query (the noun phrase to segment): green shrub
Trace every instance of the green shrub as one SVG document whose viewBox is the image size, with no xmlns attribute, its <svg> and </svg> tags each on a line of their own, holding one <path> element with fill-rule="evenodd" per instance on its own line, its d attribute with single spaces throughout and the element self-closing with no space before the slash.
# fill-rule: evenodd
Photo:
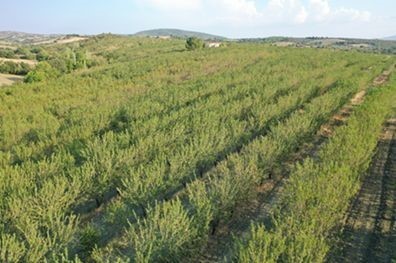
<svg viewBox="0 0 396 263">
<path fill-rule="evenodd" d="M 3 262 L 20 262 L 24 255 L 25 255 L 26 249 L 23 243 L 19 242 L 16 237 L 15 235 L 11 235 L 3 233 L 0 233 L 0 261 Z"/>
<path fill-rule="evenodd" d="M 80 240 L 79 240 L 82 252 L 82 254 L 86 254 L 83 256 L 86 257 L 92 252 L 99 242 L 100 234 L 97 228 L 93 227 L 95 226 L 88 225 L 80 234 Z"/>
<path fill-rule="evenodd" d="M 204 41 L 198 38 L 194 37 L 191 37 L 186 40 L 186 46 L 187 50 L 192 50 L 201 49 L 205 47 L 205 45 Z"/>
<path fill-rule="evenodd" d="M 194 248 L 193 243 L 198 235 L 195 228 L 193 220 L 189 217 L 180 200 L 177 200 L 172 202 L 166 203 L 155 208 L 149 209 L 146 219 L 140 221 L 128 231 L 128 236 L 133 245 L 136 262 L 169 262 L 181 257 L 183 255 L 188 256 Z"/>
<path fill-rule="evenodd" d="M 39 62 L 34 70 L 30 71 L 26 76 L 24 80 L 26 83 L 30 83 L 43 81 L 55 78 L 59 75 L 59 72 L 54 68 L 47 62 Z"/>
<path fill-rule="evenodd" d="M 22 62 L 23 63 L 18 63 L 11 61 L 6 61 L 2 63 L 0 63 L 0 73 L 12 74 L 19 75 L 25 75 L 31 70 L 31 66 L 29 64 Z"/>
<path fill-rule="evenodd" d="M 16 58 L 14 50 L 13 50 L 9 48 L 0 48 L 0 57 L 5 58 Z"/>
</svg>

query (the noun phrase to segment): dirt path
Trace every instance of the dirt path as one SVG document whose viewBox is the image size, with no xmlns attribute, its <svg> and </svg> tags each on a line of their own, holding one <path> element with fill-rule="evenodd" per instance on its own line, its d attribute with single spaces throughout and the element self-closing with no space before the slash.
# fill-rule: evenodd
<svg viewBox="0 0 396 263">
<path fill-rule="evenodd" d="M 373 83 L 374 85 L 378 86 L 382 85 L 389 80 L 389 79 L 391 72 L 392 71 L 388 70 L 386 71 L 385 71 L 374 80 Z"/>
<path fill-rule="evenodd" d="M 333 133 L 334 129 L 339 126 L 344 125 L 355 107 L 363 103 L 366 94 L 365 90 L 359 92 L 329 120 L 329 122 L 321 126 L 317 133 L 311 141 L 302 145 L 299 151 L 295 152 L 277 171 L 273 171 L 273 176 L 274 180 L 269 180 L 263 185 L 256 189 L 257 195 L 250 203 L 239 207 L 235 210 L 233 217 L 230 221 L 220 225 L 216 234 L 210 237 L 206 248 L 198 258 L 197 262 L 220 262 L 222 261 L 231 262 L 231 257 L 233 236 L 242 237 L 248 234 L 251 222 L 261 222 L 268 226 L 271 223 L 272 211 L 279 200 L 283 190 L 284 181 L 283 179 L 288 177 L 294 164 L 305 159 L 308 156 L 315 158 L 319 150 Z M 388 80 L 390 72 L 386 71 L 373 81 L 373 85 L 378 86 L 383 84 Z"/>
<path fill-rule="evenodd" d="M 377 152 L 373 159 L 368 173 L 363 182 L 362 187 L 349 212 L 344 229 L 343 240 L 341 246 L 343 247 L 341 255 L 330 262 L 389 262 L 396 261 L 396 153 L 396 117 L 387 122 L 383 133 L 377 147 Z"/>
</svg>

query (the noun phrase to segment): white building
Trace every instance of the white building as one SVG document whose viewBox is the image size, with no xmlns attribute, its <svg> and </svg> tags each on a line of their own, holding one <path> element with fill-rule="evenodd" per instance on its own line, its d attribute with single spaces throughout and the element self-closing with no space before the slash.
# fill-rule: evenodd
<svg viewBox="0 0 396 263">
<path fill-rule="evenodd" d="M 207 46 L 210 48 L 216 48 L 220 47 L 222 43 L 220 42 L 211 42 L 207 43 Z"/>
</svg>

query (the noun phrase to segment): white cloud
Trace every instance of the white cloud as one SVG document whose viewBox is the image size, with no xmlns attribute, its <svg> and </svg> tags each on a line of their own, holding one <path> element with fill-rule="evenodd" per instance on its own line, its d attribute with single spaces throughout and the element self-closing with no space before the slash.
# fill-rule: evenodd
<svg viewBox="0 0 396 263">
<path fill-rule="evenodd" d="M 259 15 L 259 13 L 257 9 L 254 1 L 246 0 L 216 0 L 212 2 L 218 2 L 224 9 L 221 11 L 225 11 L 234 14 L 239 15 L 243 15 L 249 17 L 255 17 Z"/>
<path fill-rule="evenodd" d="M 141 0 L 141 2 L 147 3 L 147 2 L 153 7 L 158 9 L 167 10 L 195 10 L 200 8 L 202 3 L 201 0 L 145 0 Z"/>
<path fill-rule="evenodd" d="M 307 22 L 313 22 L 317 23 L 326 22 L 334 22 L 341 21 L 339 22 L 358 21 L 368 21 L 372 18 L 370 12 L 366 11 L 362 11 L 350 8 L 332 8 L 330 5 L 328 0 L 309 0 L 308 4 L 300 0 L 270 0 L 268 3 L 266 8 L 262 12 L 268 14 L 266 15 L 272 17 L 272 22 L 275 17 L 275 22 L 294 24 L 295 23 L 299 24 Z"/>
<path fill-rule="evenodd" d="M 209 8 L 211 10 L 210 14 L 214 20 L 220 23 L 230 24 L 234 26 L 240 26 L 251 25 L 251 24 L 261 20 L 261 14 L 258 10 L 254 1 L 250 0 L 206 0 L 206 4 Z"/>
<path fill-rule="evenodd" d="M 311 17 L 316 21 L 324 21 L 328 19 L 328 17 L 332 15 L 332 12 L 330 8 L 329 2 L 326 0 L 310 0 L 309 6 Z"/>
<path fill-rule="evenodd" d="M 307 19 L 308 17 L 308 13 L 305 7 L 301 7 L 299 11 L 296 15 L 294 19 L 295 22 L 299 24 L 300 24 L 304 23 Z"/>
<path fill-rule="evenodd" d="M 345 8 L 336 9 L 334 15 L 337 17 L 346 19 L 352 21 L 360 21 L 367 22 L 371 20 L 372 16 L 370 12 L 366 11 L 360 11 L 355 9 Z"/>
<path fill-rule="evenodd" d="M 268 0 L 267 4 L 259 9 L 258 2 L 263 0 L 135 0 L 145 5 L 149 4 L 150 6 L 166 12 L 167 14 L 175 19 L 188 17 L 188 13 L 182 11 L 188 11 L 197 13 L 195 24 L 210 23 L 220 23 L 224 25 L 236 26 L 241 27 L 246 26 L 283 25 L 287 24 L 290 25 L 309 23 L 329 23 L 362 22 L 370 21 L 371 17 L 370 12 L 344 7 L 335 8 L 331 6 L 329 0 Z"/>
<path fill-rule="evenodd" d="M 299 24 L 304 23 L 307 19 L 309 15 L 304 5 L 298 0 L 270 0 L 266 8 L 262 12 L 266 15 L 268 23 L 295 23 Z"/>
<path fill-rule="evenodd" d="M 351 22 L 358 21 L 365 22 L 370 21 L 371 17 L 371 13 L 367 11 L 362 11 L 355 9 L 342 7 L 333 9 L 330 6 L 328 0 L 310 0 L 309 7 L 312 20 L 316 22 Z"/>
</svg>

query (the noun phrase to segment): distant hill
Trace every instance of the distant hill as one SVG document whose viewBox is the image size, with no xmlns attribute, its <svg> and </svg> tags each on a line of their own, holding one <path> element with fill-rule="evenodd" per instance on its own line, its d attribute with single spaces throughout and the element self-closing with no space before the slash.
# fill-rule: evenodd
<svg viewBox="0 0 396 263">
<path fill-rule="evenodd" d="M 3 42 L 13 44 L 36 44 L 54 40 L 59 38 L 63 36 L 64 35 L 46 34 L 37 34 L 20 32 L 10 31 L 0 31 L 0 42 Z"/>
<path fill-rule="evenodd" d="M 224 40 L 227 38 L 220 36 L 214 35 L 198 32 L 181 30 L 177 29 L 155 29 L 151 30 L 143 31 L 133 34 L 136 36 L 157 37 L 162 37 L 169 36 L 183 38 L 193 37 L 197 37 L 206 40 Z"/>
<path fill-rule="evenodd" d="M 296 38 L 292 37 L 269 37 L 265 38 L 255 38 L 239 39 L 238 42 L 250 42 L 265 43 L 276 46 L 283 47 L 300 47 L 323 48 L 332 48 L 336 49 L 349 50 L 353 49 L 370 52 L 378 52 L 386 54 L 396 54 L 396 41 L 387 40 L 383 39 L 382 40 L 376 39 L 363 39 L 341 38 L 317 37 Z"/>
<path fill-rule="evenodd" d="M 391 40 L 396 41 L 396 35 L 395 35 L 393 36 L 392 36 L 384 38 L 384 40 Z"/>
<path fill-rule="evenodd" d="M 0 45 L 6 46 L 25 45 L 48 44 L 56 43 L 60 44 L 64 44 L 79 41 L 86 40 L 89 36 L 82 36 L 75 34 L 37 34 L 20 32 L 10 31 L 0 31 Z"/>
</svg>

